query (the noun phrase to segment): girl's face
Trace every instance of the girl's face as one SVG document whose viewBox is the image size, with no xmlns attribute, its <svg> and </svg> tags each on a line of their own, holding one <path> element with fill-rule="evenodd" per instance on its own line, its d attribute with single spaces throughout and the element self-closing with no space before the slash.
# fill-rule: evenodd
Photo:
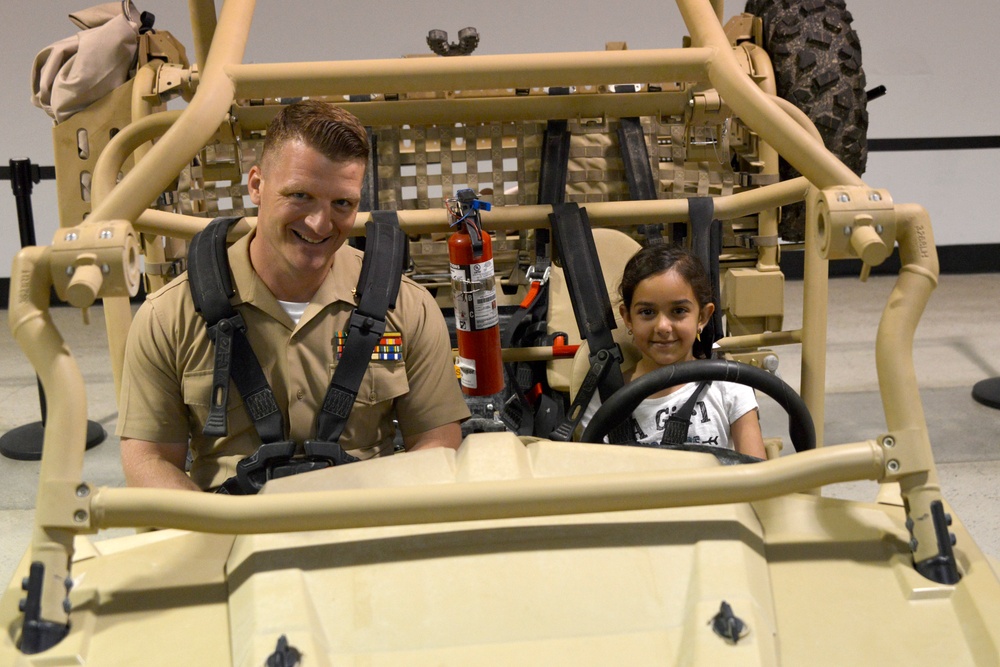
<svg viewBox="0 0 1000 667">
<path fill-rule="evenodd" d="M 711 304 L 700 307 L 690 284 L 673 269 L 643 279 L 634 290 L 631 307 L 627 309 L 623 303 L 619 308 L 627 327 L 632 330 L 635 343 L 643 355 L 645 361 L 658 367 L 693 359 L 693 345 L 697 335 L 707 322 L 715 307 Z"/>
</svg>

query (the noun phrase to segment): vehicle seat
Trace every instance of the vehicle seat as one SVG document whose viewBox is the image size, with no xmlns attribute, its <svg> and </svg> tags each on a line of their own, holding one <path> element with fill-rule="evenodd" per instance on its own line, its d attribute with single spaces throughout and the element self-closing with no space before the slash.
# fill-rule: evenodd
<svg viewBox="0 0 1000 667">
<path fill-rule="evenodd" d="M 641 247 L 637 241 L 620 230 L 604 228 L 593 228 L 593 235 L 605 284 L 611 297 L 611 301 L 617 327 L 612 333 L 618 342 L 621 334 L 625 339 L 625 328 L 618 311 L 617 289 L 626 263 Z M 563 269 L 554 265 L 550 272 L 548 321 L 547 328 L 549 334 L 562 331 L 567 334 L 567 345 L 581 344 L 580 332 L 574 313 Z M 570 392 L 575 359 L 556 359 L 547 363 L 547 380 L 551 389 L 562 392 Z M 573 258 L 561 258 L 566 261 Z"/>
</svg>

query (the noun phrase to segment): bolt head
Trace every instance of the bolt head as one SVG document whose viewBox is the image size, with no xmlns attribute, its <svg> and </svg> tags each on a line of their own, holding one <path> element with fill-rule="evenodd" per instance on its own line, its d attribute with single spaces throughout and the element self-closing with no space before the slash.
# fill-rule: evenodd
<svg viewBox="0 0 1000 667">
<path fill-rule="evenodd" d="M 881 201 L 881 196 L 879 193 L 875 192 L 876 193 L 872 193 L 870 197 L 871 201 Z"/>
<path fill-rule="evenodd" d="M 78 239 L 78 234 L 74 232 L 69 232 L 64 237 L 66 241 L 74 241 Z"/>
<path fill-rule="evenodd" d="M 894 473 L 900 471 L 900 465 L 898 461 L 894 459 L 887 462 L 887 468 L 889 471 Z"/>
<path fill-rule="evenodd" d="M 883 440 L 883 445 L 888 448 L 894 447 L 896 443 L 892 436 L 886 436 Z"/>
<path fill-rule="evenodd" d="M 108 239 L 112 238 L 113 234 L 113 230 L 102 230 L 98 236 L 102 239 Z"/>
<path fill-rule="evenodd" d="M 842 203 L 846 203 L 850 201 L 850 196 L 846 193 L 842 193 L 837 196 L 838 201 Z"/>
<path fill-rule="evenodd" d="M 853 233 L 853 228 L 849 226 L 848 226 L 844 228 L 844 234 L 845 236 L 849 236 Z"/>
<path fill-rule="evenodd" d="M 779 366 L 779 360 L 777 356 L 772 354 L 767 354 L 762 360 L 762 367 L 769 372 L 773 372 L 777 370 Z"/>
<path fill-rule="evenodd" d="M 75 522 L 82 523 L 87 520 L 87 512 L 83 510 L 77 510 L 74 514 L 73 518 Z"/>
</svg>

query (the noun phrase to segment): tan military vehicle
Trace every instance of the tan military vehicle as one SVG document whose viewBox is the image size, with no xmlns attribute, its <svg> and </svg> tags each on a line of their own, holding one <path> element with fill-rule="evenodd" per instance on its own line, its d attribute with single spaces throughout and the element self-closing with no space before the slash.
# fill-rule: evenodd
<svg viewBox="0 0 1000 667">
<path fill-rule="evenodd" d="M 824 664 L 991 665 L 1000 663 L 1000 567 L 979 549 L 941 495 L 913 368 L 912 335 L 939 273 L 927 211 L 862 182 L 865 114 L 859 55 L 842 2 L 758 2 L 724 25 L 722 2 L 678 0 L 690 37 L 684 48 L 511 56 L 469 56 L 277 65 L 241 63 L 254 2 L 227 0 L 217 18 L 210 0 L 190 0 L 195 40 L 192 63 L 167 32 L 144 35 L 134 78 L 55 128 L 62 225 L 51 246 L 24 249 L 11 272 L 10 326 L 46 388 L 49 409 L 32 546 L 0 601 L 0 657 L 11 665 L 658 664 Z M 776 396 L 789 411 L 794 453 L 771 444 L 767 461 L 727 466 L 712 453 L 559 441 L 501 431 L 470 434 L 457 452 L 434 450 L 365 461 L 270 481 L 258 495 L 242 497 L 130 488 L 95 488 L 82 478 L 86 417 L 83 378 L 48 313 L 50 288 L 79 309 L 103 298 L 115 375 L 119 379 L 130 301 L 144 277 L 150 290 L 183 268 L 183 244 L 222 209 L 248 215 L 236 234 L 255 222 L 242 207 L 241 177 L 276 106 L 298 95 L 336 98 L 372 128 L 378 147 L 371 203 L 395 210 L 410 240 L 414 271 L 432 290 L 450 220 L 444 202 L 457 187 L 473 188 L 494 205 L 481 219 L 494 238 L 508 295 L 515 304 L 539 277 L 534 242 L 555 208 L 542 159 L 563 150 L 566 189 L 556 195 L 586 211 L 600 248 L 693 236 L 690 198 L 710 199 L 724 238 L 718 255 L 725 334 L 716 342 L 723 358 L 629 385 L 607 402 L 584 435 L 595 442 L 647 392 L 705 375 L 743 381 Z M 827 262 L 858 257 L 871 268 L 898 246 L 903 266 L 879 326 L 876 355 L 887 430 L 847 443 L 822 442 Z M 805 251 L 805 300 L 803 328 L 783 330 L 783 278 L 776 259 L 787 243 Z M 587 359 L 559 360 L 552 345 L 504 350 L 505 359 L 546 362 L 553 392 L 578 388 Z M 801 399 L 766 371 L 783 346 L 802 345 Z M 880 481 L 879 503 L 822 498 L 822 486 L 854 480 Z M 553 257 L 550 320 L 573 312 Z M 159 528 L 105 541 L 88 538 L 102 528 Z M 779 210 L 802 203 L 801 218 L 779 230 Z M 190 99 L 183 113 L 161 109 L 174 94 Z M 825 38 L 843 40 L 834 60 L 822 45 Z M 826 95 L 845 71 L 850 88 Z M 780 90 L 808 108 L 807 113 L 775 94 Z M 814 40 L 803 27 L 824 25 Z M 825 137 L 849 163 L 823 146 Z"/>
</svg>

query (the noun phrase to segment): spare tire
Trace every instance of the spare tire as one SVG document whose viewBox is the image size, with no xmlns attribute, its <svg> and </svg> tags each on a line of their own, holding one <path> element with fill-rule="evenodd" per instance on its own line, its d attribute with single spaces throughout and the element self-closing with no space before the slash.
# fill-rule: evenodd
<svg viewBox="0 0 1000 667">
<path fill-rule="evenodd" d="M 761 17 L 763 24 L 763 47 L 771 59 L 776 78 L 777 94 L 803 111 L 816 125 L 828 149 L 857 174 L 863 174 L 867 160 L 867 139 L 868 119 L 865 75 L 863 70 L 860 41 L 851 24 L 853 19 L 843 0 L 748 0 L 744 12 Z M 801 242 L 805 234 L 805 211 L 803 202 L 783 207 L 778 233 L 787 241 Z M 782 158 L 779 168 L 782 180 L 798 177 L 799 173 Z"/>
</svg>

